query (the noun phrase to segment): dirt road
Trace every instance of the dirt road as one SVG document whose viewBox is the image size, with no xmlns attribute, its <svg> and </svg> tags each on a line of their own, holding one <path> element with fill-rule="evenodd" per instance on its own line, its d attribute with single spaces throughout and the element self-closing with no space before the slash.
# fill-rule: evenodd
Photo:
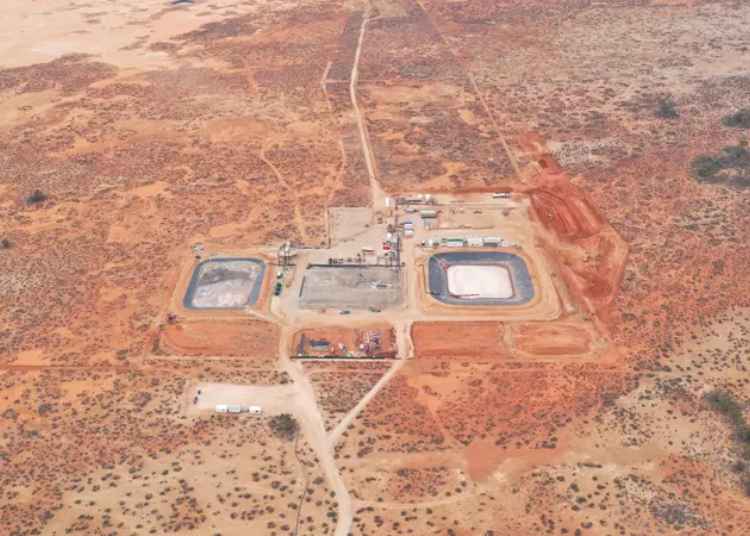
<svg viewBox="0 0 750 536">
<path fill-rule="evenodd" d="M 350 494 L 337 468 L 334 457 L 333 444 L 328 438 L 325 429 L 324 419 L 319 409 L 312 384 L 304 373 L 301 364 L 292 362 L 289 356 L 288 341 L 292 338 L 290 329 L 284 329 L 282 335 L 279 350 L 281 368 L 289 374 L 293 381 L 292 387 L 294 391 L 294 412 L 300 421 L 301 430 L 315 452 L 321 467 L 329 483 L 333 487 L 338 507 L 335 536 L 346 536 L 349 532 L 353 518 L 353 513 Z"/>
</svg>

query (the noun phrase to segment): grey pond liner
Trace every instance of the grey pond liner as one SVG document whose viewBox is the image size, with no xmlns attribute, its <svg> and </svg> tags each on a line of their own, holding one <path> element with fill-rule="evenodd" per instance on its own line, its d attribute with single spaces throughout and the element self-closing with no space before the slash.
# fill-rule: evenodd
<svg viewBox="0 0 750 536">
<path fill-rule="evenodd" d="M 183 301 L 184 307 L 192 309 L 240 309 L 246 306 L 254 305 L 259 299 L 265 274 L 266 266 L 265 262 L 256 258 L 217 257 L 205 260 L 199 263 L 194 270 Z M 206 271 L 206 265 L 216 264 L 218 265 L 235 262 L 256 264 L 260 269 L 256 279 L 253 283 L 246 301 L 241 305 L 234 307 L 228 307 L 220 306 L 216 307 L 208 306 L 197 306 L 193 305 L 195 294 L 200 285 L 200 278 Z"/>
<path fill-rule="evenodd" d="M 428 275 L 429 291 L 432 296 L 443 303 L 455 305 L 521 305 L 529 302 L 534 296 L 535 292 L 532 280 L 525 262 L 520 256 L 511 253 L 501 252 L 454 252 L 438 253 L 429 258 Z M 488 298 L 464 299 L 450 295 L 448 288 L 447 273 L 438 265 L 438 259 L 442 259 L 448 266 L 459 265 L 484 265 L 505 266 L 509 271 L 514 293 L 510 298 Z"/>
</svg>

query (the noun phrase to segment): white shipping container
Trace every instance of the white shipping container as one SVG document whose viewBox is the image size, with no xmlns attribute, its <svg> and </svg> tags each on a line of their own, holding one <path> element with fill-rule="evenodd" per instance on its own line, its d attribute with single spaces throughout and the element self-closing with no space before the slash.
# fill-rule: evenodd
<svg viewBox="0 0 750 536">
<path fill-rule="evenodd" d="M 243 408 L 239 405 L 228 405 L 227 407 L 228 413 L 241 413 Z"/>
<path fill-rule="evenodd" d="M 262 414 L 262 409 L 260 406 L 256 406 L 252 405 L 254 406 L 249 406 L 249 412 L 252 414 L 258 415 Z"/>
<path fill-rule="evenodd" d="M 472 238 L 468 238 L 468 245 L 472 247 L 482 247 L 484 243 L 483 239 L 482 238 L 470 237 Z"/>
<path fill-rule="evenodd" d="M 215 411 L 218 413 L 227 413 L 228 409 L 228 406 L 224 404 L 219 404 L 215 406 Z"/>
</svg>

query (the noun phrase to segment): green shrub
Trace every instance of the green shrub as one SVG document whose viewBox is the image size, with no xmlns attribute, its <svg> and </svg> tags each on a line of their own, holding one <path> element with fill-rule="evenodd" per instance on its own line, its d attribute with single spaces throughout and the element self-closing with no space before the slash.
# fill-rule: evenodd
<svg viewBox="0 0 750 536">
<path fill-rule="evenodd" d="M 741 455 L 743 459 L 750 461 L 750 426 L 746 423 L 741 405 L 734 398 L 730 393 L 724 391 L 716 390 L 707 394 L 705 398 L 712 407 L 728 419 L 734 428 L 736 440 L 741 444 Z"/>
<path fill-rule="evenodd" d="M 290 440 L 294 438 L 299 430 L 299 426 L 295 418 L 291 414 L 280 414 L 275 416 L 270 419 L 270 425 L 271 429 L 276 436 L 280 438 Z"/>
<path fill-rule="evenodd" d="M 715 176 L 720 171 L 724 168 L 720 160 L 709 156 L 703 155 L 694 159 L 691 165 L 694 176 L 700 180 L 707 180 Z"/>
<path fill-rule="evenodd" d="M 48 196 L 42 191 L 37 189 L 32 192 L 26 199 L 26 204 L 31 205 L 41 203 L 47 200 Z"/>
<path fill-rule="evenodd" d="M 734 113 L 724 117 L 722 120 L 722 122 L 725 126 L 735 128 L 750 129 L 750 108 L 744 108 Z"/>
<path fill-rule="evenodd" d="M 743 428 L 745 427 L 744 418 L 741 406 L 734 398 L 731 394 L 725 391 L 716 390 L 706 394 L 706 400 L 710 403 L 713 408 L 728 418 L 735 426 L 739 425 Z"/>
<path fill-rule="evenodd" d="M 675 119 L 679 117 L 679 113 L 676 108 L 676 106 L 671 96 L 670 96 L 659 99 L 658 106 L 656 113 L 656 116 L 665 119 Z"/>
<path fill-rule="evenodd" d="M 691 173 L 699 182 L 718 183 L 724 182 L 739 188 L 750 188 L 750 151 L 746 140 L 742 140 L 736 145 L 724 147 L 718 155 L 702 155 L 695 158 L 691 164 Z"/>
</svg>

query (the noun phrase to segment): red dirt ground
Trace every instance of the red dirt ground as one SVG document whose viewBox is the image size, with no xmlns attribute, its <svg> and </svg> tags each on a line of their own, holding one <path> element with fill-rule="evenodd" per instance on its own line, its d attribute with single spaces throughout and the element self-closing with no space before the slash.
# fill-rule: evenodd
<svg viewBox="0 0 750 536">
<path fill-rule="evenodd" d="M 278 354 L 280 330 L 276 324 L 258 320 L 235 321 L 227 320 L 218 321 L 206 320 L 184 321 L 165 325 L 160 329 L 158 347 L 160 353 L 192 357 L 207 356 L 241 357 L 271 362 L 275 360 Z"/>
<path fill-rule="evenodd" d="M 500 322 L 415 322 L 412 327 L 412 336 L 414 343 L 415 356 L 419 359 L 460 359 L 472 361 L 483 361 L 489 359 L 501 359 L 510 357 L 510 351 L 504 346 L 503 339 L 506 327 Z"/>
<path fill-rule="evenodd" d="M 582 327 L 566 324 L 552 323 L 554 324 L 529 324 L 513 325 L 513 346 L 524 352 L 546 356 L 574 354 L 583 354 L 590 351 L 592 342 L 590 333 Z"/>
</svg>

